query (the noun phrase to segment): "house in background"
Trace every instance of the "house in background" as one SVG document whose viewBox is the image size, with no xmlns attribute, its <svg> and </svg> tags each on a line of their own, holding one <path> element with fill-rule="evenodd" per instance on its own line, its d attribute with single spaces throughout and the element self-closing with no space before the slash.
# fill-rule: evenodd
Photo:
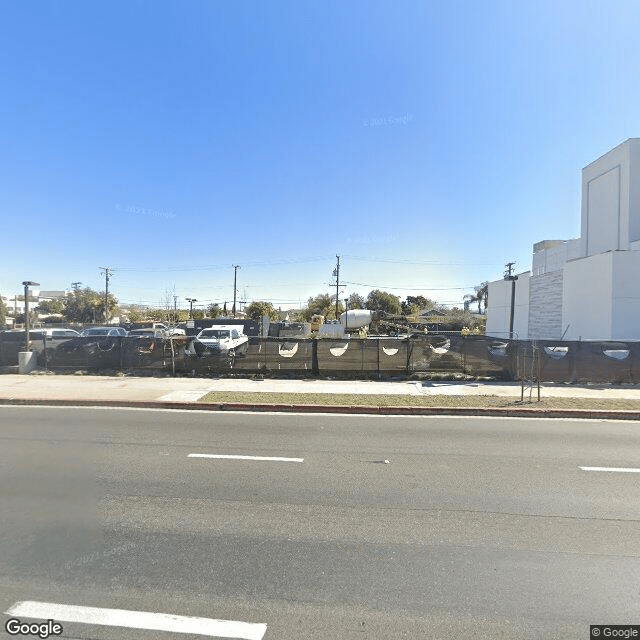
<svg viewBox="0 0 640 640">
<path fill-rule="evenodd" d="M 515 290 L 513 330 L 514 338 L 522 339 L 607 340 L 640 340 L 640 138 L 631 138 L 583 168 L 582 175 L 581 238 L 566 240 L 547 240 L 534 244 L 531 270 L 518 275 L 513 286 L 511 280 L 502 280 L 489 283 L 489 301 L 486 334 L 508 338 L 510 329 L 512 286 Z"/>
</svg>

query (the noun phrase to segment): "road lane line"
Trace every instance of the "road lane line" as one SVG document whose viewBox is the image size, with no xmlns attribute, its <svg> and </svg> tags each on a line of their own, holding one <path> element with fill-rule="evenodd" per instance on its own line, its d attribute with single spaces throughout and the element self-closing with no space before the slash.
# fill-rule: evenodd
<svg viewBox="0 0 640 640">
<path fill-rule="evenodd" d="M 625 468 L 603 467 L 586 467 L 580 466 L 579 468 L 585 471 L 599 471 L 610 472 L 633 473 L 640 473 L 640 468 Z"/>
<path fill-rule="evenodd" d="M 243 640 L 262 640 L 267 628 L 266 624 L 251 623 L 149 612 L 79 606 L 31 601 L 22 601 L 14 604 L 4 614 L 31 618 L 98 625 L 174 632 Z"/>
<path fill-rule="evenodd" d="M 261 456 L 239 455 L 213 454 L 206 454 L 192 453 L 187 456 L 193 458 L 202 458 L 225 459 L 251 460 L 262 461 L 296 462 L 301 464 L 304 460 L 304 458 L 271 457 Z"/>
</svg>

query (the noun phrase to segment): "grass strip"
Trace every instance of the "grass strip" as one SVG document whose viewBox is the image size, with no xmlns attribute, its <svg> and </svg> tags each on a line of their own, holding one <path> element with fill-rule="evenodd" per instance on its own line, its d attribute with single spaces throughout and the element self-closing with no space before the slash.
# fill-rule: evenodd
<svg viewBox="0 0 640 640">
<path fill-rule="evenodd" d="M 490 395 L 433 395 L 425 396 L 403 395 L 364 394 L 289 393 L 269 392 L 236 392 L 216 391 L 205 394 L 198 402 L 220 404 L 233 403 L 345 406 L 402 407 L 460 407 L 464 408 L 521 407 L 548 409 L 620 410 L 640 412 L 640 400 L 613 398 L 609 399 L 603 398 L 544 397 L 539 402 L 520 402 L 519 397 L 510 397 Z"/>
</svg>

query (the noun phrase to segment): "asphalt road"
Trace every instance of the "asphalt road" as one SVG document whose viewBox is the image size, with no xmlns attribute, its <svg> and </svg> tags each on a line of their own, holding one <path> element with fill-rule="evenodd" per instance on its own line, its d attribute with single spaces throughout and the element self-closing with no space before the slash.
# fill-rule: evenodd
<svg viewBox="0 0 640 640">
<path fill-rule="evenodd" d="M 264 414 L 70 408 L 0 407 L 0 604 L 2 613 L 23 602 L 56 604 L 22 606 L 20 620 L 63 619 L 63 638 L 180 638 L 227 637 L 263 637 L 267 640 L 401 638 L 589 638 L 589 624 L 640 624 L 640 472 L 581 470 L 581 466 L 640 470 L 640 424 L 630 422 L 484 418 Z M 189 454 L 287 458 L 283 460 L 193 457 Z M 250 625 L 220 626 L 214 620 L 236 621 Z M 200 623 L 170 616 L 190 616 L 208 619 Z M 152 617 L 104 610 L 157 613 Z"/>
</svg>

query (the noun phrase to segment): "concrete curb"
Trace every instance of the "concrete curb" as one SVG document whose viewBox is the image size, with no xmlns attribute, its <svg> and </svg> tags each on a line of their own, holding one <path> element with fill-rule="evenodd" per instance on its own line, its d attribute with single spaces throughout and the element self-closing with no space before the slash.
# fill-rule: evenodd
<svg viewBox="0 0 640 640">
<path fill-rule="evenodd" d="M 640 412 L 620 410 L 541 409 L 529 408 L 419 407 L 386 407 L 364 406 L 316 405 L 233 403 L 206 403 L 184 402 L 98 400 L 12 399 L 8 398 L 0 398 L 0 405 L 75 407 L 101 407 L 124 408 L 196 410 L 205 411 L 244 411 L 269 412 L 326 413 L 364 415 L 424 415 L 511 417 L 565 418 L 612 420 L 640 420 Z"/>
</svg>

